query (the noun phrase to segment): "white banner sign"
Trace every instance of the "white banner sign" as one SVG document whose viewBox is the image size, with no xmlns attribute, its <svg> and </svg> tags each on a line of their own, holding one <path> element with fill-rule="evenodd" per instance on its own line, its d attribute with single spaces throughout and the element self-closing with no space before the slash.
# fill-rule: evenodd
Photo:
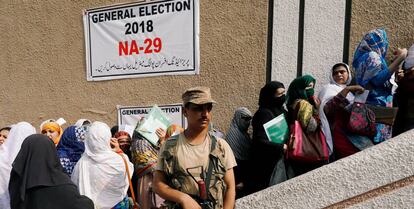
<svg viewBox="0 0 414 209">
<path fill-rule="evenodd" d="M 85 36 L 87 68 L 87 81 L 93 81 L 137 77 L 143 77 L 163 75 L 186 75 L 199 73 L 199 0 L 167 0 L 164 1 L 134 3 L 86 10 L 83 17 Z"/>
<path fill-rule="evenodd" d="M 152 106 L 150 107 L 127 106 L 117 106 L 118 114 L 118 124 L 120 127 L 125 125 L 129 125 L 135 127 L 138 121 L 141 117 L 145 117 L 150 111 Z M 183 115 L 183 108 L 182 104 L 173 104 L 169 105 L 162 105 L 158 107 L 164 112 L 165 112 L 171 121 L 172 124 L 176 124 L 182 126 L 182 127 L 186 127 L 186 123 L 185 118 Z"/>
</svg>

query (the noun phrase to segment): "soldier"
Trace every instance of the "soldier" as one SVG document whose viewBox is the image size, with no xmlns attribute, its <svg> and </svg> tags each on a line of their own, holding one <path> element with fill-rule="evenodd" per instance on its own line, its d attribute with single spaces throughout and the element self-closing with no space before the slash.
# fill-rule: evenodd
<svg viewBox="0 0 414 209">
<path fill-rule="evenodd" d="M 208 129 L 212 116 L 212 108 L 215 101 L 211 98 L 210 89 L 206 87 L 196 87 L 186 90 L 182 96 L 184 107 L 184 115 L 187 119 L 188 125 L 187 129 L 181 134 L 171 138 L 165 142 L 160 151 L 154 179 L 154 189 L 161 197 L 165 199 L 169 208 L 182 208 L 186 209 L 201 208 L 212 208 L 216 209 L 221 208 L 234 208 L 235 198 L 235 185 L 233 169 L 236 165 L 235 159 L 230 147 L 225 140 L 221 139 L 209 134 Z"/>
</svg>

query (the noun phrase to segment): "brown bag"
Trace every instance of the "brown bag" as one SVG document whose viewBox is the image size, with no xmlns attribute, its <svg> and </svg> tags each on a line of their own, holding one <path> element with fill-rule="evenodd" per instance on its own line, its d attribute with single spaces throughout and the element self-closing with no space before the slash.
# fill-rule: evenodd
<svg viewBox="0 0 414 209">
<path fill-rule="evenodd" d="M 135 198 L 135 195 L 133 187 L 131 180 L 131 176 L 129 170 L 127 162 L 123 154 L 120 154 L 121 158 L 122 157 L 126 170 L 127 175 L 129 182 L 130 191 L 132 196 L 133 202 L 133 209 L 139 209 L 138 205 Z"/>
<path fill-rule="evenodd" d="M 398 111 L 398 107 L 388 107 L 371 105 L 367 104 L 367 107 L 373 111 L 375 115 L 375 117 L 376 123 L 380 123 L 392 126 L 393 125 Z M 369 82 L 370 83 L 366 84 L 365 89 L 370 90 L 374 89 L 373 85 Z"/>
<path fill-rule="evenodd" d="M 298 161 L 307 162 L 314 162 L 327 161 L 329 158 L 329 153 L 328 148 L 325 137 L 321 129 L 319 128 L 314 132 L 310 132 L 308 133 L 302 130 L 300 123 L 297 119 L 299 109 L 299 105 L 297 104 L 295 110 L 294 115 L 295 121 L 293 125 L 291 123 L 290 130 L 291 135 L 288 144 L 287 158 Z"/>
<path fill-rule="evenodd" d="M 302 129 L 300 123 L 296 119 L 295 124 L 291 124 L 291 136 L 289 140 L 287 158 L 298 161 L 307 162 L 314 162 L 327 161 L 329 157 L 329 153 L 328 148 L 326 143 L 326 139 L 323 133 L 319 127 L 315 132 L 305 133 Z"/>
<path fill-rule="evenodd" d="M 367 107 L 373 111 L 375 115 L 375 119 L 376 123 L 380 123 L 393 126 L 398 110 L 398 107 L 390 107 L 376 106 L 367 104 Z"/>
</svg>

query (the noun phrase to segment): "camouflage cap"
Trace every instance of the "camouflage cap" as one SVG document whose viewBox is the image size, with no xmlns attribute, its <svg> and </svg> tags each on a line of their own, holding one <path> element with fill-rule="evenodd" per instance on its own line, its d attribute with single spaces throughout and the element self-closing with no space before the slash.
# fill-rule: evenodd
<svg viewBox="0 0 414 209">
<path fill-rule="evenodd" d="M 216 103 L 211 97 L 210 88 L 206 87 L 192 87 L 194 88 L 187 89 L 182 96 L 183 104 L 185 105 L 190 102 L 196 104 Z"/>
</svg>

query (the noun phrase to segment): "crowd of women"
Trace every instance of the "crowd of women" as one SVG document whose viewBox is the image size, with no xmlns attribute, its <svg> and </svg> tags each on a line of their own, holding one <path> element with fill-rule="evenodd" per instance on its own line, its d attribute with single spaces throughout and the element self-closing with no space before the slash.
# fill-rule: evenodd
<svg viewBox="0 0 414 209">
<path fill-rule="evenodd" d="M 330 83 L 323 86 L 317 97 L 315 91 L 316 79 L 310 75 L 304 75 L 293 80 L 286 91 L 284 84 L 274 81 L 267 84 L 260 90 L 259 107 L 254 116 L 247 108 L 241 107 L 236 110 L 227 133 L 221 136 L 219 131 L 212 129 L 210 133 L 225 138 L 232 149 L 238 166 L 234 169 L 237 187 L 237 196 L 241 197 L 302 174 L 333 161 L 337 160 L 384 141 L 414 127 L 414 75 L 414 45 L 408 50 L 399 48 L 394 54 L 394 58 L 388 66 L 386 58 L 389 43 L 384 29 L 376 29 L 367 33 L 357 47 L 352 64 L 353 70 L 345 63 L 335 64 L 329 72 Z M 140 208 L 161 208 L 163 201 L 152 189 L 152 180 L 159 148 L 167 138 L 183 131 L 181 127 L 173 125 L 166 130 L 158 129 L 159 145 L 155 146 L 147 141 L 143 136 L 136 132 L 132 134 L 114 127 L 110 129 L 105 123 L 81 119 L 75 124 L 63 130 L 59 121 L 49 120 L 41 124 L 40 134 L 36 134 L 35 128 L 27 122 L 22 122 L 0 130 L 0 208 L 6 209 L 39 208 L 131 208 L 136 201 Z M 305 134 L 319 132 L 324 135 L 329 156 L 325 159 L 312 162 L 288 159 L 287 154 L 292 147 L 288 140 L 283 143 L 275 143 L 269 140 L 263 125 L 279 115 L 284 115 L 289 125 L 297 121 Z M 356 97 L 366 90 L 370 90 L 365 104 L 375 107 L 383 107 L 384 114 L 398 106 L 397 116 L 391 114 L 391 123 L 384 122 L 381 115 L 376 115 L 375 131 L 368 135 L 351 133 L 349 125 L 352 104 L 356 103 Z M 253 130 L 250 135 L 250 124 Z"/>
<path fill-rule="evenodd" d="M 375 29 L 367 33 L 356 48 L 352 64 L 353 70 L 346 63 L 336 63 L 329 72 L 330 82 L 322 87 L 318 95 L 315 94 L 316 79 L 310 75 L 305 75 L 292 80 L 286 92 L 284 84 L 274 81 L 267 84 L 261 89 L 259 99 L 259 108 L 253 116 L 246 108 L 237 109 L 226 138 L 233 150 L 238 164 L 235 174 L 240 196 L 258 191 L 331 162 L 348 156 L 389 139 L 401 133 L 414 128 L 414 45 L 407 50 L 398 48 L 393 54 L 390 65 L 387 61 L 387 53 L 389 45 L 387 35 L 384 29 Z M 290 127 L 291 138 L 293 134 L 295 121 L 299 122 L 304 135 L 311 135 L 317 133 L 322 133 L 327 149 L 328 157 L 320 160 L 301 160 L 297 158 L 289 158 L 289 152 L 292 148 L 292 138 L 281 143 L 275 143 L 270 141 L 263 125 L 281 114 L 285 116 Z M 355 130 L 365 126 L 359 123 L 363 118 L 353 117 L 354 112 L 358 116 L 366 116 L 365 121 L 373 123 L 370 130 Z M 248 125 L 251 120 L 253 131 L 250 141 L 248 133 Z M 369 94 L 363 98 L 364 92 Z"/>
</svg>

